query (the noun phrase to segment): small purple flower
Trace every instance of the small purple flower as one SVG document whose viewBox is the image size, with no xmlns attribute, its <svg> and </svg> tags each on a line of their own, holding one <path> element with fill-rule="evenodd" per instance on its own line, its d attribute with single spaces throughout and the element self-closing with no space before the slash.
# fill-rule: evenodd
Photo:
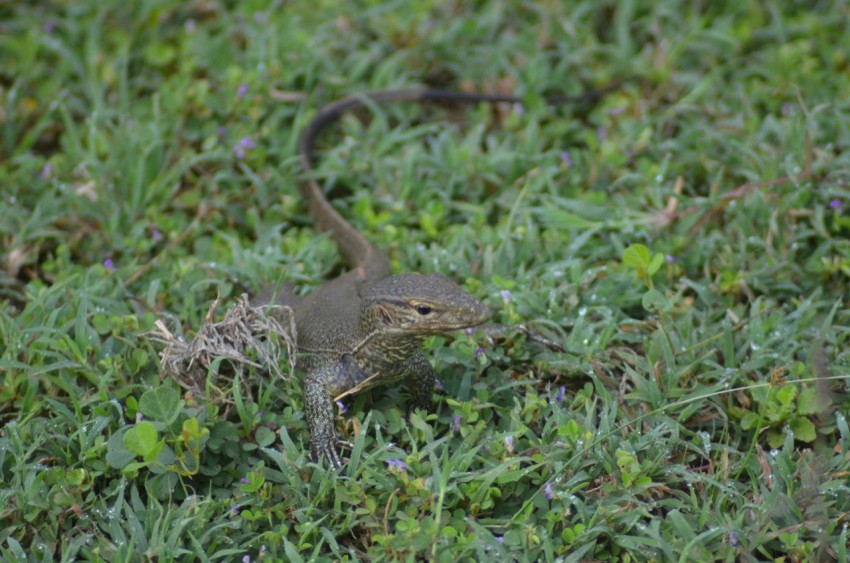
<svg viewBox="0 0 850 563">
<path fill-rule="evenodd" d="M 510 302 L 511 298 L 511 294 L 510 290 L 504 289 L 506 290 L 501 290 L 501 292 L 500 293 L 504 303 L 507 304 Z"/>
<path fill-rule="evenodd" d="M 496 539 L 497 543 L 502 544 L 504 544 L 504 536 L 496 536 Z"/>
<path fill-rule="evenodd" d="M 615 108 L 612 108 L 609 113 L 612 116 L 616 116 L 620 115 L 625 112 L 625 108 L 619 107 Z"/>
<path fill-rule="evenodd" d="M 551 483 L 547 482 L 544 487 L 544 495 L 547 500 L 551 500 L 554 498 L 554 494 L 552 490 Z"/>
<path fill-rule="evenodd" d="M 441 380 L 437 379 L 435 379 L 435 387 L 440 391 L 444 391 L 444 385 Z"/>
<path fill-rule="evenodd" d="M 238 516 L 240 512 L 240 509 L 238 505 L 232 503 L 231 507 L 230 512 L 232 516 Z"/>
<path fill-rule="evenodd" d="M 244 555 L 242 559 L 242 563 L 251 563 L 251 559 L 250 555 Z"/>
<path fill-rule="evenodd" d="M 513 453 L 513 447 L 514 439 L 512 435 L 509 435 L 504 438 L 504 442 L 506 449 L 510 455 Z"/>
<path fill-rule="evenodd" d="M 608 134 L 607 130 L 608 129 L 601 125 L 596 128 L 596 133 L 599 140 L 600 141 L 605 141 L 607 138 L 607 134 Z"/>
<path fill-rule="evenodd" d="M 665 258 L 666 262 L 670 263 L 674 263 L 677 262 L 677 258 L 674 256 L 669 254 L 665 254 Z"/>
<path fill-rule="evenodd" d="M 191 19 L 187 19 L 184 25 L 187 33 L 194 33 L 194 32 L 196 28 L 196 22 L 194 19 L 190 18 Z"/>
<path fill-rule="evenodd" d="M 154 226 L 151 230 L 151 238 L 152 238 L 154 242 L 158 242 L 162 240 L 163 237 L 159 230 L 155 227 Z"/>
<path fill-rule="evenodd" d="M 835 210 L 839 210 L 842 206 L 842 202 L 841 200 L 836 198 L 830 201 L 829 204 L 830 209 Z"/>
<path fill-rule="evenodd" d="M 560 158 L 562 163 L 564 167 L 569 168 L 573 166 L 573 162 L 571 158 L 570 153 L 567 151 L 562 151 L 560 154 Z"/>
<path fill-rule="evenodd" d="M 728 540 L 730 545 L 733 547 L 737 547 L 739 544 L 739 534 L 737 531 L 733 531 L 731 532 L 730 532 Z"/>
<path fill-rule="evenodd" d="M 474 333 L 474 329 L 470 327 L 469 327 L 465 329 L 465 334 L 466 332 L 467 336 L 472 336 Z"/>
<path fill-rule="evenodd" d="M 45 163 L 39 175 L 39 179 L 43 181 L 47 181 L 51 178 L 52 172 L 52 167 L 50 163 Z"/>
<path fill-rule="evenodd" d="M 340 410 L 341 414 L 343 414 L 347 413 L 348 409 L 346 405 L 340 400 L 336 400 L 336 404 Z"/>
<path fill-rule="evenodd" d="M 217 127 L 217 133 L 219 137 L 224 138 L 226 136 L 227 132 L 227 127 L 222 125 Z"/>
<path fill-rule="evenodd" d="M 267 548 L 265 544 L 263 544 L 260 549 L 259 555 L 262 557 L 266 555 L 267 553 Z"/>
<path fill-rule="evenodd" d="M 240 160 L 244 159 L 247 152 L 255 148 L 256 144 L 250 136 L 247 136 L 242 138 L 239 142 L 234 148 L 234 152 L 237 159 Z"/>
<path fill-rule="evenodd" d="M 115 267 L 112 259 L 110 258 L 106 258 L 108 259 L 104 260 L 103 265 L 109 272 L 115 272 L 116 268 Z"/>
<path fill-rule="evenodd" d="M 794 104 L 790 102 L 786 102 L 782 104 L 781 109 L 782 114 L 786 116 L 791 114 L 794 110 Z"/>
<path fill-rule="evenodd" d="M 55 28 L 55 22 L 48 20 L 43 25 L 43 31 L 48 34 L 52 32 Z"/>
<path fill-rule="evenodd" d="M 556 401 L 559 402 L 563 402 L 563 401 L 565 397 L 565 386 L 560 386 L 558 391 L 558 395 L 556 397 Z"/>
<path fill-rule="evenodd" d="M 392 459 L 384 461 L 388 466 L 388 468 L 392 470 L 407 471 L 408 467 L 403 460 L 399 459 Z"/>
<path fill-rule="evenodd" d="M 242 83 L 238 86 L 237 93 L 237 98 L 241 98 L 245 96 L 248 92 L 249 88 L 247 84 Z"/>
<path fill-rule="evenodd" d="M 241 483 L 245 484 L 249 484 L 250 482 L 251 481 L 247 478 L 249 477 L 242 477 L 240 480 Z"/>
<path fill-rule="evenodd" d="M 453 418 L 452 429 L 455 432 L 459 432 L 460 428 L 460 424 L 463 418 L 459 415 L 455 415 Z"/>
<path fill-rule="evenodd" d="M 524 113 L 524 109 L 523 105 L 519 102 L 515 102 L 513 105 L 513 110 L 517 115 L 522 116 Z"/>
<path fill-rule="evenodd" d="M 257 415 L 259 419 L 262 419 L 264 416 L 264 411 L 258 411 Z"/>
<path fill-rule="evenodd" d="M 137 412 L 135 418 L 135 422 L 137 423 L 141 422 L 144 418 L 142 413 L 141 412 Z"/>
<path fill-rule="evenodd" d="M 477 347 L 474 353 L 474 359 L 477 360 L 485 354 L 484 349 L 480 347 Z"/>
</svg>

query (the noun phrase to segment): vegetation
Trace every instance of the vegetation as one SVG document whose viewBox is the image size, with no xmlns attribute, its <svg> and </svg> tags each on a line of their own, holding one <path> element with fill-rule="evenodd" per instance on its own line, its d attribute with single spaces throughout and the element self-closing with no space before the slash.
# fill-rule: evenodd
<svg viewBox="0 0 850 563">
<path fill-rule="evenodd" d="M 850 518 L 850 382 L 850 149 L 850 41 L 846 2 L 541 1 L 295 2 L 53 1 L 0 5 L 0 557 L 12 561 L 470 560 L 846 561 Z M 426 348 L 442 380 L 434 413 L 406 416 L 404 388 L 386 388 L 348 399 L 338 427 L 355 444 L 340 474 L 309 462 L 299 380 L 252 367 L 235 379 L 227 359 L 211 363 L 199 392 L 189 392 L 159 367 L 163 345 L 152 337 L 158 321 L 177 337 L 192 338 L 219 297 L 213 320 L 220 319 L 242 294 L 285 280 L 306 291 L 341 271 L 334 246 L 313 230 L 297 193 L 296 135 L 320 106 L 352 92 L 415 85 L 518 93 L 522 105 L 452 109 L 403 105 L 348 118 L 323 140 L 319 170 L 345 217 L 390 253 L 397 271 L 443 271 L 489 304 L 498 323 L 523 324 L 564 347 L 564 353 L 538 345 L 518 328 L 492 342 L 481 333 L 431 339 Z M 620 88 L 600 99 L 548 107 L 543 96 L 587 92 L 623 80 Z"/>
</svg>

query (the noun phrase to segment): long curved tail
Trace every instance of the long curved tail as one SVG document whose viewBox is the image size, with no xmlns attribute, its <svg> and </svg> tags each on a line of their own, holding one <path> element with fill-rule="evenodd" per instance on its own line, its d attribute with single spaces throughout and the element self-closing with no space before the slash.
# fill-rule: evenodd
<svg viewBox="0 0 850 563">
<path fill-rule="evenodd" d="M 363 277 L 370 281 L 376 281 L 391 274 L 388 257 L 373 245 L 334 209 L 314 178 L 315 165 L 314 152 L 316 140 L 323 130 L 334 123 L 346 112 L 363 108 L 371 104 L 379 105 L 396 102 L 497 103 L 510 103 L 521 102 L 522 98 L 505 95 L 474 94 L 456 91 L 419 88 L 406 89 L 393 89 L 372 91 L 353 95 L 329 104 L 321 109 L 302 131 L 297 150 L 305 177 L 299 188 L 303 197 L 308 201 L 309 210 L 316 226 L 320 231 L 329 232 L 343 258 L 350 267 L 360 270 Z M 547 98 L 547 103 L 554 104 L 596 99 L 615 87 L 608 88 L 577 96 L 566 96 Z"/>
</svg>

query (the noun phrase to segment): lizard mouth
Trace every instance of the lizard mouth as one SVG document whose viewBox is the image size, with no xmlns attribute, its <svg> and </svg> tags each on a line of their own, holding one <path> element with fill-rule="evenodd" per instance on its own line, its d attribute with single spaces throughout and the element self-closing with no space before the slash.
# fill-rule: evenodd
<svg viewBox="0 0 850 563">
<path fill-rule="evenodd" d="M 442 319 L 435 319 L 433 326 L 429 327 L 424 325 L 422 328 L 426 331 L 431 328 L 435 334 L 450 332 L 471 328 L 482 325 L 490 319 L 491 314 L 488 308 L 483 303 L 477 302 L 474 307 L 466 310 L 455 319 L 453 321 L 445 318 L 445 314 Z"/>
</svg>

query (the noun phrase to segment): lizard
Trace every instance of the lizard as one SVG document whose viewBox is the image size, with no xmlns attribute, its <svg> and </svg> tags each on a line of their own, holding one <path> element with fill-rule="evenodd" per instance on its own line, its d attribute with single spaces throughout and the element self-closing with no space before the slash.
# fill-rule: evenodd
<svg viewBox="0 0 850 563">
<path fill-rule="evenodd" d="M 442 274 L 393 274 L 387 254 L 375 246 L 335 210 L 315 178 L 315 145 L 320 134 L 347 112 L 392 102 L 519 103 L 523 100 L 515 96 L 475 94 L 446 90 L 411 88 L 372 91 L 343 98 L 321 108 L 302 130 L 297 145 L 297 154 L 303 176 L 298 188 L 316 228 L 329 234 L 350 270 L 301 298 L 284 289 L 276 297 L 276 302 L 293 307 L 299 365 L 305 373 L 302 385 L 305 416 L 310 435 L 310 456 L 315 463 L 326 457 L 334 469 L 343 466 L 337 447 L 350 445 L 338 437 L 334 427 L 333 403 L 341 396 L 363 391 L 376 386 L 406 380 L 411 397 L 410 408 L 431 409 L 435 370 L 421 351 L 421 344 L 429 336 L 478 326 L 490 319 L 490 312 L 484 303 Z M 549 103 L 575 100 L 576 97 L 548 98 Z M 269 301 L 266 289 L 258 301 Z"/>
</svg>

